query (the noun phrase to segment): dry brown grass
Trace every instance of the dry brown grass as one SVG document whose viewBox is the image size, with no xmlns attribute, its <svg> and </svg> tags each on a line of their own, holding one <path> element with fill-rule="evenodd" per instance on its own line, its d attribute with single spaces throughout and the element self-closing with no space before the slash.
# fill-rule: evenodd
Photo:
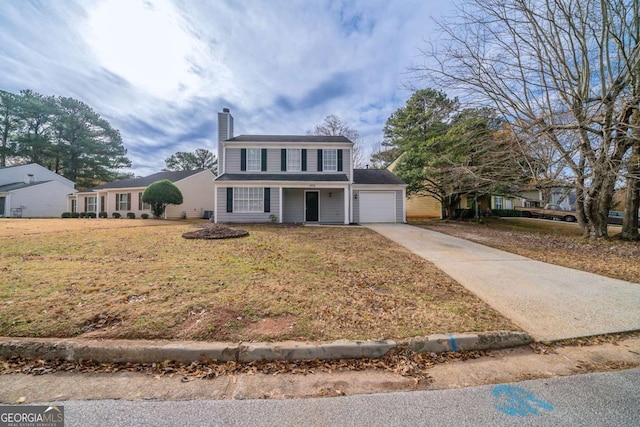
<svg viewBox="0 0 640 427">
<path fill-rule="evenodd" d="M 610 239 L 595 240 L 583 238 L 577 224 L 549 220 L 516 218 L 486 220 L 481 225 L 473 222 L 449 221 L 423 221 L 414 223 L 431 229 L 541 261 L 589 272 L 640 284 L 640 244 L 636 242 L 628 242 L 617 239 L 616 235 L 620 232 L 620 226 L 609 226 Z"/>
<path fill-rule="evenodd" d="M 507 329 L 517 328 L 428 262 L 366 229 L 354 227 L 324 228 L 309 227 L 243 226 L 251 235 L 242 239 L 222 240 L 188 240 L 181 237 L 182 233 L 193 230 L 193 223 L 175 221 L 92 219 L 46 220 L 0 220 L 0 335 L 20 336 L 196 339 L 201 340 L 271 340 L 294 339 L 312 340 L 400 338 L 437 333 Z"/>
</svg>

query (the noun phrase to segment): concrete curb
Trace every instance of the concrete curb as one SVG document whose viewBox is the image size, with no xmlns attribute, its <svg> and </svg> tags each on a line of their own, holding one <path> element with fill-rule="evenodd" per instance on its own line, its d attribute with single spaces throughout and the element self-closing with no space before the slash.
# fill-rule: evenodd
<svg viewBox="0 0 640 427">
<path fill-rule="evenodd" d="M 405 341 L 397 342 L 391 340 L 357 341 L 342 340 L 326 343 L 285 342 L 267 343 L 235 343 L 184 341 L 114 340 L 57 339 L 53 338 L 22 338 L 0 337 L 0 357 L 5 358 L 18 357 L 31 359 L 38 358 L 47 360 L 62 359 L 73 361 L 90 360 L 100 363 L 148 363 L 161 362 L 169 360 L 184 363 L 212 360 L 223 362 L 231 361 L 242 362 L 284 360 L 282 361 L 309 360 L 333 360 L 359 358 L 381 358 L 392 348 L 405 348 L 418 352 L 440 353 L 450 351 L 487 350 L 517 347 L 533 342 L 532 337 L 520 332 L 497 331 L 474 334 L 452 334 L 413 338 Z"/>
</svg>

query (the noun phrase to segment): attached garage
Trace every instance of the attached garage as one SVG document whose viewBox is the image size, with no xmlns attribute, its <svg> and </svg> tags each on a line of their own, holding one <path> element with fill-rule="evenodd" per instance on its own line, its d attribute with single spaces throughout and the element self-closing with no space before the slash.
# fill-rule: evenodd
<svg viewBox="0 0 640 427">
<path fill-rule="evenodd" d="M 353 198 L 353 223 L 385 223 L 406 222 L 406 206 L 405 202 L 406 186 L 397 176 L 387 170 L 367 169 L 354 169 Z"/>
<path fill-rule="evenodd" d="M 359 191 L 360 205 L 360 223 L 387 223 L 396 222 L 396 193 L 393 191 Z"/>
</svg>

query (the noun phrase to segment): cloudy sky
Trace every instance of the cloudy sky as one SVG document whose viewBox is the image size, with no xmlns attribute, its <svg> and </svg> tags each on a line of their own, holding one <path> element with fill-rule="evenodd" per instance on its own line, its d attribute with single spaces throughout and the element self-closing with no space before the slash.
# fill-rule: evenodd
<svg viewBox="0 0 640 427">
<path fill-rule="evenodd" d="M 229 107 L 235 119 L 235 134 L 304 134 L 330 114 L 337 114 L 359 132 L 368 151 L 382 140 L 382 128 L 389 115 L 404 104 L 411 92 L 404 88 L 409 80 L 408 67 L 422 60 L 418 50 L 434 37 L 433 19 L 452 14 L 450 0 L 77 0 L 0 0 L 0 89 L 14 93 L 29 88 L 42 94 L 68 96 L 84 101 L 121 131 L 134 174 L 145 175 L 163 169 L 164 159 L 175 152 L 204 148 L 217 150 L 217 112 Z"/>
</svg>

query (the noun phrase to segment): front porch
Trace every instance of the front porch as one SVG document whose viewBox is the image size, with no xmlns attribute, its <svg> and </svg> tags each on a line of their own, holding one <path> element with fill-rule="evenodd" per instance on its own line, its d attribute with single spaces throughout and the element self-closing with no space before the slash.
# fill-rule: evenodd
<svg viewBox="0 0 640 427">
<path fill-rule="evenodd" d="M 229 187 L 215 187 L 216 209 L 215 222 L 225 223 L 264 222 L 326 224 L 350 224 L 350 189 L 348 184 L 325 185 L 319 186 L 313 184 L 259 187 L 246 187 L 246 182 L 237 186 Z"/>
</svg>

